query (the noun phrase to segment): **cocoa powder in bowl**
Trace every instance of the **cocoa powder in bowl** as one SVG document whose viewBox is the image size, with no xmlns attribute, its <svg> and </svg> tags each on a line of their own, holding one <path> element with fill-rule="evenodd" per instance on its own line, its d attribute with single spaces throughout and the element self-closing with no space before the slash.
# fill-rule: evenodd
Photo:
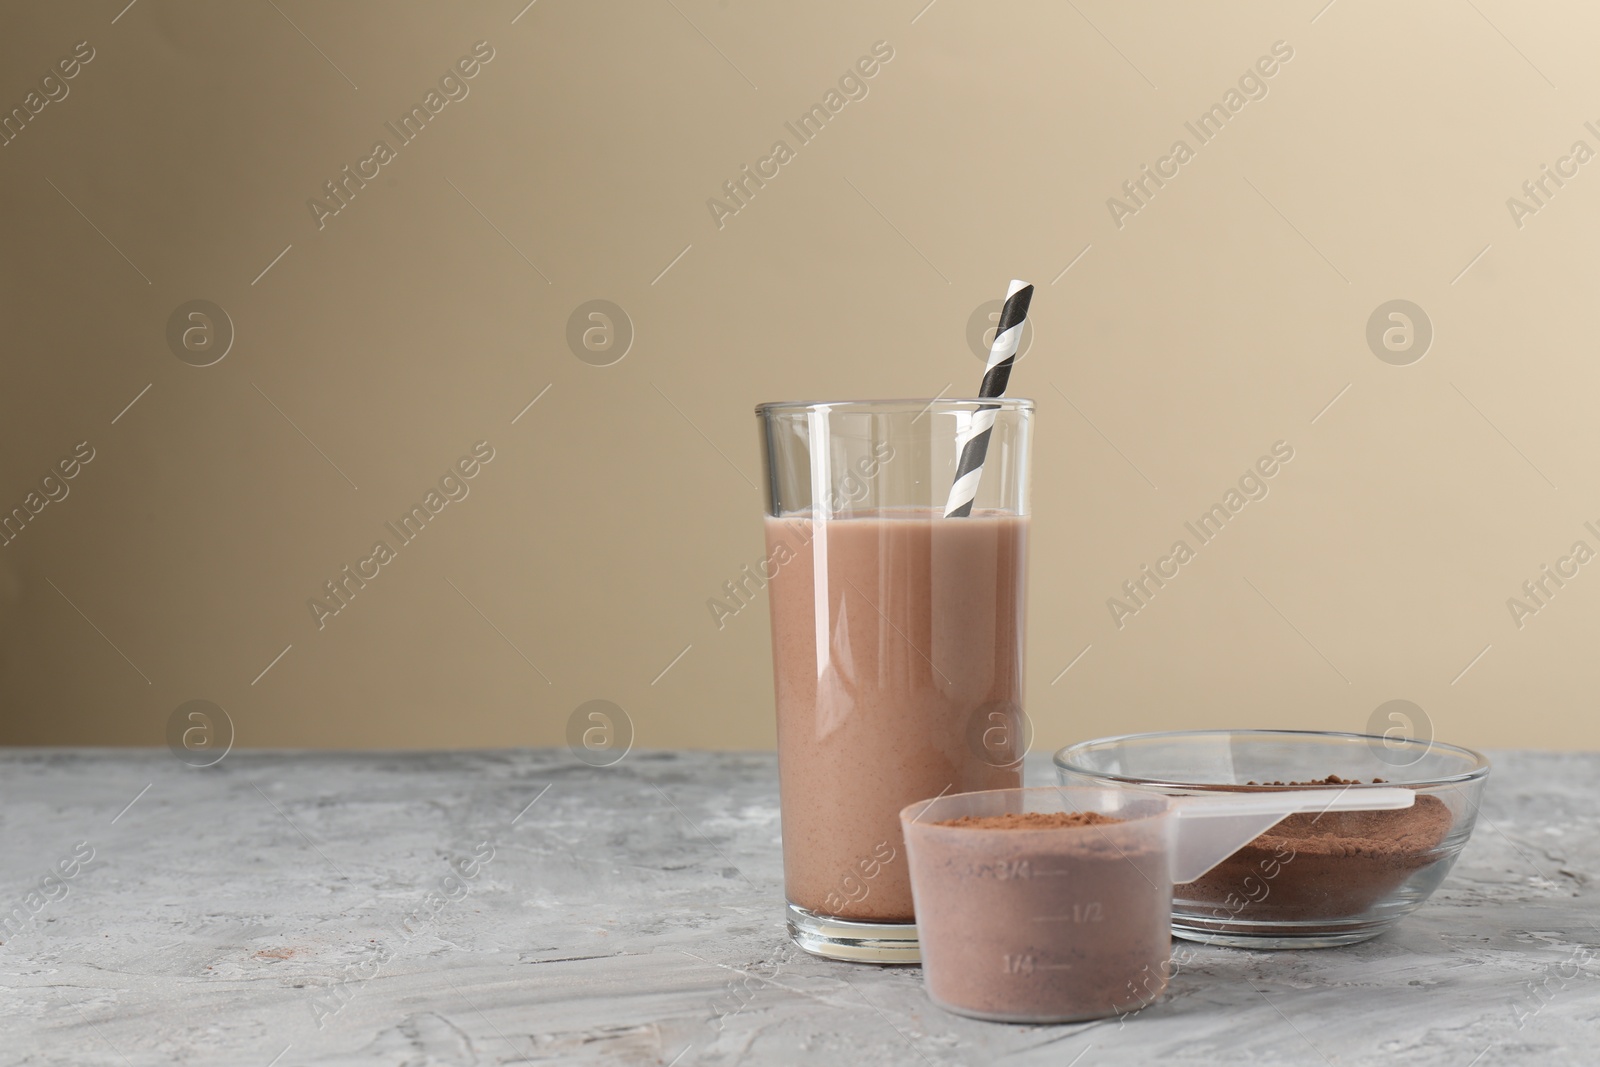
<svg viewBox="0 0 1600 1067">
<path fill-rule="evenodd" d="M 1453 825 L 1453 814 L 1437 796 L 1418 795 L 1413 806 L 1406 809 L 1295 814 L 1288 816 L 1199 879 L 1174 888 L 1175 904 L 1195 920 L 1209 917 L 1230 923 L 1337 922 L 1355 919 L 1400 887 L 1411 875 L 1441 859 L 1439 847 Z M 1331 775 L 1318 781 L 1254 783 L 1236 789 L 1242 792 L 1277 790 L 1308 786 L 1361 784 Z"/>
<path fill-rule="evenodd" d="M 929 996 L 946 1010 L 990 1020 L 1038 1023 L 1091 1019 L 1133 1010 L 1158 997 L 1165 985 L 1170 949 L 1170 885 L 1160 817 L 1122 819 L 1092 812 L 1024 812 L 913 824 L 907 831 L 921 953 Z"/>
</svg>

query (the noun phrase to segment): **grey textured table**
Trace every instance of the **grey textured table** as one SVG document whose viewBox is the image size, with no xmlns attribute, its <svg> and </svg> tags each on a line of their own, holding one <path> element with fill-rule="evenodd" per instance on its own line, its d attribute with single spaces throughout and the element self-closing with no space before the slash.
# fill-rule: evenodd
<svg viewBox="0 0 1600 1067">
<path fill-rule="evenodd" d="M 1176 977 L 1165 1000 L 1128 1020 L 1055 1027 L 992 1025 L 943 1014 L 924 998 L 919 969 L 840 964 L 803 955 L 784 938 L 775 764 L 770 754 L 634 753 L 614 768 L 589 769 L 563 751 L 358 755 L 234 753 L 214 769 L 190 770 L 166 752 L 0 751 L 5 939 L 0 951 L 0 1063 L 141 1066 L 149 1064 L 621 1064 L 842 1063 L 887 1064 L 1337 1064 L 1478 1065 L 1600 1062 L 1600 974 L 1594 880 L 1600 866 L 1599 755 L 1498 753 L 1478 831 L 1448 881 L 1427 905 L 1386 936 L 1351 948 L 1277 954 L 1208 948 Z M 1045 764 L 1030 761 L 1029 779 L 1045 780 Z"/>
</svg>

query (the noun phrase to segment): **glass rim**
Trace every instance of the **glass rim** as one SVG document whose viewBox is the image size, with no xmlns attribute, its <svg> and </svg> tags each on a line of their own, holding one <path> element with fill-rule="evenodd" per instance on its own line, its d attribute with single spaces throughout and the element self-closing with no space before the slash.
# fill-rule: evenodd
<svg viewBox="0 0 1600 1067">
<path fill-rule="evenodd" d="M 941 397 L 927 398 L 905 398 L 838 400 L 807 400 L 764 402 L 757 405 L 754 410 L 758 416 L 787 413 L 832 410 L 852 410 L 891 413 L 896 411 L 975 410 L 980 406 L 1012 411 L 1033 411 L 1035 402 L 1030 398 L 1016 397 L 983 398 L 979 397 Z"/>
<path fill-rule="evenodd" d="M 1315 789 L 1347 789 L 1386 788 L 1393 785 L 1429 787 L 1453 784 L 1486 778 L 1492 768 L 1488 758 L 1476 750 L 1431 739 L 1402 738 L 1396 739 L 1350 731 L 1268 729 L 1205 729 L 1124 734 L 1085 741 L 1062 747 L 1051 756 L 1056 768 L 1098 780 L 1138 787 L 1205 789 L 1227 791 L 1240 788 L 1238 784 L 1188 782 L 1169 779 L 1122 775 L 1095 769 L 1071 762 L 1074 754 L 1135 741 L 1178 740 L 1205 737 L 1238 737 L 1253 740 L 1277 739 L 1293 742 L 1319 738 L 1395 745 L 1424 749 L 1424 753 L 1436 749 L 1466 760 L 1469 765 L 1465 771 L 1383 784 L 1355 783 L 1348 785 L 1308 785 L 1296 788 Z"/>
</svg>

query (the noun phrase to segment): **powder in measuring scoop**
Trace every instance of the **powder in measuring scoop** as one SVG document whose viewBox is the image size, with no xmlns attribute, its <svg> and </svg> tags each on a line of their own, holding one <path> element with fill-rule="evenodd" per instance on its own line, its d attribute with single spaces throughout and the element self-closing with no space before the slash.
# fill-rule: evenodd
<svg viewBox="0 0 1600 1067">
<path fill-rule="evenodd" d="M 934 825 L 983 829 L 1051 829 L 1113 824 L 1123 820 L 1096 812 L 1028 812 L 1024 813 L 1009 813 L 993 816 L 964 816 L 954 819 L 939 821 Z"/>
<path fill-rule="evenodd" d="M 948 1010 L 991 1020 L 1039 1023 L 1089 1019 L 1135 1010 L 1158 996 L 1167 982 L 1170 951 L 1169 914 L 1163 823 L 1155 819 L 1121 819 L 1093 812 L 1029 813 L 963 817 L 909 828 L 908 834 L 923 966 L 930 997 Z"/>
<path fill-rule="evenodd" d="M 1402 809 L 1291 814 L 1199 879 L 1174 887 L 1175 906 L 1198 921 L 1208 917 L 1240 923 L 1304 922 L 1347 920 L 1359 917 L 1417 872 L 1442 858 L 1439 848 L 1455 821 L 1449 808 L 1436 796 L 1418 795 L 1413 806 Z M 1362 783 L 1332 775 L 1318 781 L 1249 783 L 1257 791 L 1316 785 L 1357 785 Z"/>
</svg>

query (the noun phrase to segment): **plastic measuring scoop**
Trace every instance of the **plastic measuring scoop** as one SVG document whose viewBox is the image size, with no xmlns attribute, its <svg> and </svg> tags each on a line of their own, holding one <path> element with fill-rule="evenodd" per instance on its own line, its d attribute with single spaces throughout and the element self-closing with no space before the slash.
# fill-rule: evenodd
<svg viewBox="0 0 1600 1067">
<path fill-rule="evenodd" d="M 1131 789 L 1057 786 L 948 795 L 910 805 L 901 812 L 926 988 L 932 1001 L 951 1012 L 996 1021 L 1054 1024 L 1131 1013 L 1160 997 L 1170 974 L 1172 885 L 1196 880 L 1288 814 L 1402 808 L 1413 805 L 1414 791 L 1403 788 L 1347 790 L 1285 790 L 1174 797 Z"/>
<path fill-rule="evenodd" d="M 1170 814 L 1175 823 L 1169 860 L 1171 881 L 1177 885 L 1195 881 L 1288 815 L 1363 810 L 1391 810 L 1411 807 L 1415 801 L 1415 790 L 1393 787 L 1380 789 L 1342 790 L 1330 797 L 1330 790 L 1291 790 L 1220 794 L 1216 796 L 1172 798 Z"/>
</svg>

